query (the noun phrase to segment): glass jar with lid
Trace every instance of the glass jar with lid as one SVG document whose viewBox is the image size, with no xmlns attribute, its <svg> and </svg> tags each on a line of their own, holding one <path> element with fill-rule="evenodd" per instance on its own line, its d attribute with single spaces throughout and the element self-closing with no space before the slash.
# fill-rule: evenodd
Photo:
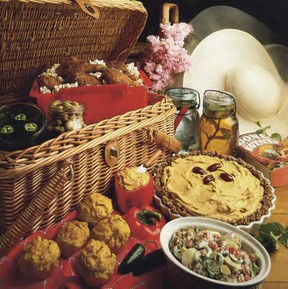
<svg viewBox="0 0 288 289">
<path fill-rule="evenodd" d="M 236 115 L 236 104 L 233 95 L 222 91 L 212 90 L 207 90 L 204 92 L 203 103 L 203 113 L 200 119 L 199 125 L 200 131 L 200 150 L 221 153 L 219 154 L 233 155 L 234 150 L 238 143 L 239 127 Z"/>
<path fill-rule="evenodd" d="M 85 125 L 83 118 L 84 109 L 84 105 L 78 103 L 78 102 L 67 100 L 57 100 L 50 103 L 47 118 L 47 130 L 53 135 L 51 136 L 56 136 L 64 132 L 69 131 L 81 129 L 86 126 Z"/>
<path fill-rule="evenodd" d="M 199 120 L 199 114 L 197 109 L 199 108 L 200 97 L 198 91 L 191 88 L 178 87 L 176 88 L 171 88 L 166 91 L 166 95 L 171 99 L 176 108 L 175 120 L 174 125 L 175 132 L 174 136 L 177 140 L 181 142 L 181 149 L 187 151 L 195 150 L 199 149 L 199 132 L 198 128 Z"/>
</svg>

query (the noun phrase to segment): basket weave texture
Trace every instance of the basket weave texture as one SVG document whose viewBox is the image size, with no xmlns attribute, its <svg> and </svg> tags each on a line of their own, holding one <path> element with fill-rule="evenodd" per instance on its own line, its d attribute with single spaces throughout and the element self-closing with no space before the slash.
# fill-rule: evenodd
<svg viewBox="0 0 288 289">
<path fill-rule="evenodd" d="M 169 136 L 174 136 L 174 120 L 175 108 L 172 102 L 164 96 L 150 95 L 148 107 L 129 112 L 88 126 L 80 130 L 64 133 L 39 145 L 22 150 L 9 152 L 0 151 L 0 255 L 5 254 L 20 238 L 40 229 L 49 227 L 60 221 L 71 211 L 77 208 L 84 197 L 94 192 L 108 194 L 111 190 L 115 173 L 124 168 L 143 164 L 161 149 L 162 153 L 155 164 L 148 167 L 150 171 L 172 153 L 153 141 L 151 131 L 161 132 Z M 143 29 L 147 18 L 147 12 L 141 2 L 133 0 L 90 0 L 99 11 L 100 17 L 96 19 L 84 13 L 76 3 L 65 0 L 0 0 L 0 37 L 1 41 L 0 52 L 0 105 L 17 97 L 23 99 L 28 93 L 34 80 L 45 65 L 50 65 L 61 62 L 67 55 L 76 55 L 83 59 L 96 59 L 125 61 Z M 111 144 L 117 148 L 116 161 L 111 149 Z"/>
<path fill-rule="evenodd" d="M 147 12 L 141 2 L 133 0 L 91 0 L 91 3 L 100 11 L 100 18 L 96 19 L 84 13 L 76 2 L 64 0 L 7 0 L 0 0 L 0 78 L 1 82 L 0 91 L 0 97 L 6 94 L 15 92 L 19 95 L 27 95 L 34 80 L 44 66 L 61 62 L 67 55 L 76 55 L 84 59 L 96 59 L 124 61 L 137 41 L 145 25 L 147 18 Z"/>
<path fill-rule="evenodd" d="M 65 217 L 70 211 L 75 209 L 84 197 L 94 192 L 107 193 L 110 188 L 115 172 L 129 166 L 138 166 L 144 163 L 159 149 L 159 145 L 152 140 L 148 129 L 163 132 L 172 137 L 174 133 L 174 121 L 175 107 L 170 100 L 163 96 L 161 100 L 142 109 L 137 110 L 102 121 L 97 124 L 90 125 L 78 131 L 67 132 L 54 139 L 49 140 L 40 145 L 14 152 L 0 152 L 0 211 L 1 219 L 0 228 L 2 232 L 7 230 L 13 224 L 20 214 L 31 201 L 52 178 L 64 161 L 72 165 L 74 171 L 72 180 L 65 183 L 62 190 L 57 193 L 54 199 L 50 202 L 42 215 L 36 219 L 29 233 L 52 225 Z M 109 141 L 117 141 L 119 148 L 119 160 L 115 165 L 109 166 L 105 158 L 105 148 Z M 164 149 L 154 166 L 149 167 L 150 170 L 169 155 L 169 151 Z"/>
</svg>

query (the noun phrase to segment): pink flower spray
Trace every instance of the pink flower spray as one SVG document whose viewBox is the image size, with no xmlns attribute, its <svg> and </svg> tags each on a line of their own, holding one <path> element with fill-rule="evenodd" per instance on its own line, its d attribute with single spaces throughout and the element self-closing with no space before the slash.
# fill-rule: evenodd
<svg viewBox="0 0 288 289">
<path fill-rule="evenodd" d="M 152 35 L 147 37 L 147 45 L 144 63 L 144 69 L 147 74 L 154 84 L 150 89 L 154 92 L 159 92 L 169 86 L 172 86 L 174 82 L 174 75 L 188 70 L 191 65 L 191 61 L 186 49 L 184 47 L 184 40 L 193 29 L 192 25 L 185 23 L 178 23 L 172 24 L 160 24 L 161 33 L 161 37 Z"/>
</svg>

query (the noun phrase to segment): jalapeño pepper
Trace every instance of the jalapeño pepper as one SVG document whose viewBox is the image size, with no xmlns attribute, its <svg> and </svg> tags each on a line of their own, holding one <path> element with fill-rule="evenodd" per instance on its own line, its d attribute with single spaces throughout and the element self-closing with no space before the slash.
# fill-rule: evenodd
<svg viewBox="0 0 288 289">
<path fill-rule="evenodd" d="M 118 272 L 121 274 L 126 274 L 133 271 L 133 269 L 140 261 L 143 257 L 145 253 L 145 247 L 140 243 L 135 244 L 132 248 L 128 253 L 120 264 L 118 268 Z"/>
<path fill-rule="evenodd" d="M 133 271 L 137 266 L 142 260 L 145 254 L 145 247 L 146 243 L 151 242 L 155 243 L 152 241 L 148 241 L 144 243 L 139 243 L 135 244 L 125 257 L 120 264 L 118 268 L 118 272 L 121 274 L 126 274 Z"/>
</svg>

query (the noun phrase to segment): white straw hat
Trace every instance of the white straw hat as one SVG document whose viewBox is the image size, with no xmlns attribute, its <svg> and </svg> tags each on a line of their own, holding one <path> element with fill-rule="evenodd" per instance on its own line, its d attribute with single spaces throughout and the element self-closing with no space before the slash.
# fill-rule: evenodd
<svg viewBox="0 0 288 289">
<path fill-rule="evenodd" d="M 254 37 L 250 34 L 241 30 L 233 29 L 223 29 L 212 33 L 203 39 L 196 47 L 190 56 L 192 64 L 190 70 L 181 75 L 178 75 L 176 81 L 177 85 L 197 89 L 202 97 L 205 90 L 210 89 L 220 90 L 230 92 L 235 96 L 237 113 L 239 121 L 240 134 L 255 131 L 260 127 L 255 123 L 259 120 L 263 127 L 272 126 L 267 132 L 272 133 L 276 132 L 281 134 L 285 138 L 288 134 L 288 85 L 280 76 L 276 67 L 272 59 L 262 44 Z"/>
</svg>

